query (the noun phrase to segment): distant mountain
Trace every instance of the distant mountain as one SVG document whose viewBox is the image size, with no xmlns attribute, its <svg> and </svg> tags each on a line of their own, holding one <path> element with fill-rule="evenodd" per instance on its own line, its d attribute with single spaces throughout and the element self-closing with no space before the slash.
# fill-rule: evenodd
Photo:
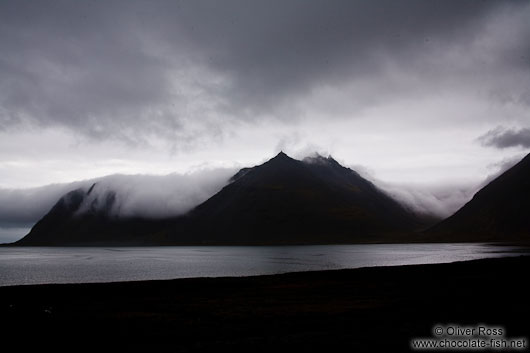
<svg viewBox="0 0 530 353">
<path fill-rule="evenodd" d="M 146 234 L 153 233 L 155 229 L 163 228 L 166 224 L 164 220 L 153 221 L 148 219 L 134 218 L 121 219 L 116 217 L 112 211 L 116 204 L 116 195 L 114 191 L 108 190 L 96 190 L 100 185 L 96 183 L 87 189 L 81 188 L 72 191 L 63 196 L 41 220 L 37 222 L 28 235 L 14 244 L 16 245 L 47 246 L 76 245 L 138 245 L 148 241 Z"/>
<path fill-rule="evenodd" d="M 453 215 L 425 232 L 425 239 L 429 241 L 480 241 L 511 242 L 530 241 L 530 153 L 513 167 L 505 172 L 475 194 L 472 200 L 465 205 Z"/>
<path fill-rule="evenodd" d="M 112 191 L 93 195 L 94 184 L 89 190 L 80 189 L 63 196 L 47 215 L 37 223 L 26 237 L 16 245 L 92 245 L 201 244 L 288 244 L 347 243 L 393 241 L 422 227 L 423 223 L 412 213 L 353 170 L 343 167 L 331 157 L 317 156 L 300 161 L 291 158 L 282 152 L 264 164 L 251 168 L 241 169 L 222 190 L 184 216 L 161 220 L 118 218 L 112 215 L 116 197 Z"/>
<path fill-rule="evenodd" d="M 290 158 L 282 152 L 272 159 L 257 167 L 243 169 L 233 176 L 230 183 L 218 193 L 175 222 L 173 228 L 166 233 L 164 240 L 170 243 L 191 242 L 223 244 L 279 244 L 328 243 L 343 242 L 350 243 L 379 241 L 383 235 L 389 238 L 418 229 L 422 224 L 414 215 L 371 183 L 352 170 L 342 166 L 331 157 L 318 156 L 301 161 Z"/>
</svg>

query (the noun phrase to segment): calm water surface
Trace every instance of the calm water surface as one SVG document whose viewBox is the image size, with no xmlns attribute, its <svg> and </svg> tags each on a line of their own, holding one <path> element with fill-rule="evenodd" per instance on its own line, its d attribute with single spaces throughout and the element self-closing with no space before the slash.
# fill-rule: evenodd
<svg viewBox="0 0 530 353">
<path fill-rule="evenodd" d="M 65 248 L 41 247 L 0 248 L 0 286 L 28 284 L 59 283 L 102 282 L 199 277 L 241 276 L 284 273 L 288 272 L 353 268 L 372 266 L 385 266 L 415 264 L 442 263 L 483 258 L 519 255 L 523 250 L 516 247 L 502 247 L 483 244 L 371 244 L 365 245 L 270 246 L 248 247 L 158 247 L 132 248 Z"/>
</svg>

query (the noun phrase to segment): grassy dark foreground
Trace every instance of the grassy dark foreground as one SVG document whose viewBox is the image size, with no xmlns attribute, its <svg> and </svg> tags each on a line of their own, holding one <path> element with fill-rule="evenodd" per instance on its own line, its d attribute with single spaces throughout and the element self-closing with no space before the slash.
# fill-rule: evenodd
<svg viewBox="0 0 530 353">
<path fill-rule="evenodd" d="M 51 285 L 9 287 L 0 288 L 0 308 L 2 347 L 32 348 L 42 351 L 45 347 L 101 351 L 114 348 L 124 351 L 217 351 L 242 352 L 315 351 L 323 352 L 344 351 L 407 351 L 412 337 L 432 337 L 432 325 L 453 323 L 462 326 L 482 324 L 505 327 L 507 337 L 530 337 L 530 289 L 527 284 L 530 257 L 515 257 L 446 264 L 371 268 L 238 278 L 215 278 L 97 284 Z"/>
</svg>

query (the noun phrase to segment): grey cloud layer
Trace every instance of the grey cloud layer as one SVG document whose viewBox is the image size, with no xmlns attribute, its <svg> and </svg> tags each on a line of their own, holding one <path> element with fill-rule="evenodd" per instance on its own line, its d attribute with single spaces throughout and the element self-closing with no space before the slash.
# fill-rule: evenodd
<svg viewBox="0 0 530 353">
<path fill-rule="evenodd" d="M 527 20 L 530 7 L 527 2 L 507 1 L 333 1 L 199 1 L 186 2 L 102 1 L 79 2 L 61 1 L 34 2 L 3 1 L 0 5 L 0 130 L 24 124 L 65 127 L 94 138 L 117 138 L 135 143 L 153 138 L 170 140 L 177 145 L 191 144 L 223 134 L 231 122 L 270 118 L 276 121 L 295 121 L 309 114 L 307 107 L 320 91 L 331 88 L 345 93 L 344 110 L 351 115 L 358 109 L 405 96 L 419 97 L 426 92 L 438 92 L 459 86 L 467 94 L 484 94 L 497 101 L 529 105 L 530 99 L 529 77 L 530 27 Z M 476 92 L 477 83 L 488 92 Z"/>
<path fill-rule="evenodd" d="M 509 129 L 502 127 L 497 128 L 489 131 L 477 139 L 485 146 L 494 147 L 504 149 L 502 148 L 517 147 L 530 148 L 530 128 L 526 128 L 516 129 L 515 128 Z"/>
</svg>

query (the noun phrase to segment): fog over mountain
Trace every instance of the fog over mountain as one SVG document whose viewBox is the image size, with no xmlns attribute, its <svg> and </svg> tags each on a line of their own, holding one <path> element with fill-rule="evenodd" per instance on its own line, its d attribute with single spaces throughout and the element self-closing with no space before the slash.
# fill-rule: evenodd
<svg viewBox="0 0 530 353">
<path fill-rule="evenodd" d="M 471 199 L 475 193 L 506 171 L 518 163 L 526 155 L 522 154 L 517 154 L 516 156 L 502 160 L 496 163 L 489 165 L 489 172 L 483 180 L 477 183 L 469 182 L 440 184 L 402 183 L 390 183 L 378 180 L 367 172 L 362 175 L 371 180 L 375 183 L 383 190 L 418 213 L 443 218 L 450 216 Z"/>
<path fill-rule="evenodd" d="M 160 216 L 165 210 L 152 210 L 146 215 L 148 204 L 155 204 L 156 200 L 150 200 L 135 210 L 127 201 L 135 196 L 114 184 L 96 182 L 89 187 L 82 187 L 64 194 L 54 205 L 32 228 L 28 234 L 14 245 L 39 246 L 182 245 L 215 244 L 260 245 L 341 243 L 372 242 L 378 240 L 395 241 L 406 234 L 424 229 L 434 223 L 433 219 L 420 216 L 398 202 L 353 170 L 343 166 L 333 158 L 316 155 L 300 160 L 293 159 L 281 151 L 274 157 L 259 165 L 239 170 L 221 190 L 183 215 L 170 214 Z M 116 180 L 121 184 L 127 180 Z"/>
<path fill-rule="evenodd" d="M 0 189 L 0 242 L 15 240 L 22 237 L 36 221 L 49 211 L 52 206 L 67 192 L 80 188 L 88 190 L 92 185 L 96 184 L 87 203 L 97 198 L 103 199 L 109 192 L 116 193 L 116 207 L 111 209 L 111 213 L 117 217 L 138 216 L 149 218 L 159 218 L 175 216 L 186 212 L 218 191 L 225 185 L 236 170 L 228 169 L 214 169 L 199 171 L 188 174 L 172 174 L 163 176 L 145 175 L 113 175 L 101 178 L 75 182 L 66 184 L 52 185 L 29 189 L 16 189 L 10 190 Z"/>
<path fill-rule="evenodd" d="M 185 213 L 213 195 L 229 182 L 230 178 L 237 172 L 238 168 L 210 168 L 186 174 L 174 173 L 162 176 L 152 175 L 112 175 L 100 178 L 62 184 L 58 184 L 26 189 L 0 189 L 0 242 L 14 241 L 20 238 L 67 192 L 81 188 L 87 190 L 96 183 L 87 204 L 94 199 L 102 199 L 109 193 L 116 194 L 116 202 L 111 211 L 114 216 L 121 217 L 137 216 L 155 219 L 174 216 Z M 507 160 L 493 166 L 497 170 L 480 183 L 475 185 L 448 185 L 444 186 L 409 184 L 393 184 L 379 180 L 368 168 L 356 164 L 351 167 L 408 208 L 421 215 L 428 215 L 440 218 L 448 217 L 469 201 L 476 191 L 518 162 L 523 157 Z M 318 154 L 311 153 L 306 161 Z"/>
<path fill-rule="evenodd" d="M 184 176 L 200 168 L 231 168 L 256 165 L 282 150 L 295 157 L 318 150 L 342 158 L 343 166 L 352 163 L 366 167 L 381 186 L 419 210 L 447 216 L 468 199 L 487 176 L 496 173 L 495 164 L 518 158 L 530 150 L 529 118 L 530 102 L 530 2 L 513 0 L 450 0 L 444 1 L 394 0 L 287 0 L 275 3 L 258 0 L 136 1 L 48 1 L 0 0 L 0 199 L 0 228 L 27 226 L 73 181 L 98 179 L 108 175 L 165 175 L 175 172 Z M 133 204 L 152 197 L 144 194 L 124 201 Z"/>
<path fill-rule="evenodd" d="M 450 217 L 433 226 L 424 232 L 426 240 L 442 240 L 447 242 L 456 241 L 473 241 L 477 242 L 498 241 L 507 243 L 511 241 L 527 243 L 530 238 L 530 220 L 528 216 L 530 209 L 530 153 L 515 165 L 490 182 L 475 194 L 469 202 Z"/>
</svg>

